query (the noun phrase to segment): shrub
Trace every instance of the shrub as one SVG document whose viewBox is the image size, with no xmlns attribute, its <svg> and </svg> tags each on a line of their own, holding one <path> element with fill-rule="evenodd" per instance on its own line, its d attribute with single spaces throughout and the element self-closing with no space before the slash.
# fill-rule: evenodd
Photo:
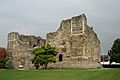
<svg viewBox="0 0 120 80">
<path fill-rule="evenodd" d="M 10 57 L 7 61 L 6 59 L 5 67 L 8 69 L 12 69 L 13 68 L 12 63 L 12 59 Z"/>
<path fill-rule="evenodd" d="M 0 60 L 0 66 L 1 70 L 3 68 L 5 68 L 5 60 Z"/>
</svg>

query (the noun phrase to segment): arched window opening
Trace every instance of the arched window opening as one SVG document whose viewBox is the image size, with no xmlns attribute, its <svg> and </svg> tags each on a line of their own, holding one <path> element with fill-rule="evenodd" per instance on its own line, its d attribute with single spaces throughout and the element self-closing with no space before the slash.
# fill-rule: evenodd
<svg viewBox="0 0 120 80">
<path fill-rule="evenodd" d="M 63 55 L 61 53 L 59 56 L 59 61 L 62 62 L 63 60 Z"/>
<path fill-rule="evenodd" d="M 35 45 L 34 43 L 33 48 L 37 46 Z"/>
</svg>

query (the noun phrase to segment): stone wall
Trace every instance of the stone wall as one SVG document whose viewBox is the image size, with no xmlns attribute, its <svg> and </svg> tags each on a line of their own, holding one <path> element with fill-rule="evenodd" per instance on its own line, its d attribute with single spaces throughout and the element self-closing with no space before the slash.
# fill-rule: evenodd
<svg viewBox="0 0 120 80">
<path fill-rule="evenodd" d="M 100 42 L 98 38 L 96 33 L 94 32 L 93 28 L 89 27 L 87 24 L 87 19 L 85 15 L 83 13 L 82 15 L 74 17 L 70 18 L 72 19 L 64 20 L 62 21 L 59 28 L 56 32 L 50 33 L 47 34 L 47 43 L 48 43 L 57 48 L 59 54 L 57 56 L 57 63 L 53 64 L 49 64 L 50 67 L 81 67 L 86 68 L 100 67 L 100 63 L 99 65 L 100 59 Z"/>
<path fill-rule="evenodd" d="M 31 36 L 25 35 L 20 35 L 20 34 L 16 32 L 12 32 L 8 34 L 8 46 L 7 48 L 9 56 L 11 56 L 13 61 L 13 67 L 17 69 L 22 67 L 25 69 L 32 68 L 33 66 L 31 62 L 32 57 L 31 53 L 34 47 L 40 46 L 38 47 L 44 46 L 46 42 L 57 48 L 58 54 L 56 57 L 57 61 L 56 63 L 51 63 L 47 66 L 52 67 L 74 67 L 89 68 L 93 68 L 100 67 L 100 42 L 98 38 L 96 33 L 94 32 L 93 28 L 88 26 L 87 23 L 87 19 L 85 15 L 83 13 L 82 15 L 73 17 L 71 19 L 65 20 L 62 21 L 59 28 L 56 32 L 48 33 L 46 37 L 47 37 L 46 40 L 45 40 L 40 37 Z"/>
<path fill-rule="evenodd" d="M 28 35 L 20 35 L 20 34 L 16 32 L 12 32 L 8 34 L 8 43 L 7 50 L 10 57 L 12 57 L 13 65 L 13 67 L 17 69 L 22 68 L 26 69 L 34 67 L 33 66 L 31 62 L 31 60 L 33 56 L 32 57 L 31 53 L 34 47 L 38 47 L 39 45 L 39 47 L 44 46 L 46 41 L 40 37 L 36 37 L 31 35 L 32 36 Z"/>
</svg>

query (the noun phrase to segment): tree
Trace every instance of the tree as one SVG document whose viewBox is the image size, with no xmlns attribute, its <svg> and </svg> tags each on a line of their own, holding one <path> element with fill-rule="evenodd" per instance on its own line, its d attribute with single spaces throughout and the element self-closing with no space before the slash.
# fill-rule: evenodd
<svg viewBox="0 0 120 80">
<path fill-rule="evenodd" d="M 120 63 L 120 39 L 116 39 L 114 42 L 113 46 L 112 46 L 111 50 L 108 51 L 108 55 L 110 56 L 110 64 L 113 62 Z"/>
<path fill-rule="evenodd" d="M 37 70 L 39 67 L 39 65 L 44 66 L 44 68 L 48 69 L 47 68 L 48 63 L 53 62 L 55 63 L 56 61 L 56 57 L 57 53 L 56 48 L 51 46 L 51 45 L 48 44 L 44 46 L 40 48 L 41 47 L 37 48 L 34 48 L 32 52 L 32 53 L 34 56 L 32 60 L 32 62 L 36 68 Z"/>
<path fill-rule="evenodd" d="M 3 68 L 5 68 L 5 60 L 0 60 L 0 69 Z"/>
<path fill-rule="evenodd" d="M 8 69 L 12 69 L 13 68 L 12 64 L 12 60 L 13 59 L 9 58 L 6 60 L 5 67 Z"/>
</svg>

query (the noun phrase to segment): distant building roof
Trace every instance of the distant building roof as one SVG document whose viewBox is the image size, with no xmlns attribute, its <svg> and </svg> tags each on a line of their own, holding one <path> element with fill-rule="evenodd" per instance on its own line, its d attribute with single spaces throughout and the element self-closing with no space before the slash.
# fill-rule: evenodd
<svg viewBox="0 0 120 80">
<path fill-rule="evenodd" d="M 109 60 L 108 62 L 100 62 L 100 64 L 105 65 L 109 65 L 110 64 Z M 120 63 L 118 63 L 112 62 L 111 65 L 120 65 Z"/>
</svg>

